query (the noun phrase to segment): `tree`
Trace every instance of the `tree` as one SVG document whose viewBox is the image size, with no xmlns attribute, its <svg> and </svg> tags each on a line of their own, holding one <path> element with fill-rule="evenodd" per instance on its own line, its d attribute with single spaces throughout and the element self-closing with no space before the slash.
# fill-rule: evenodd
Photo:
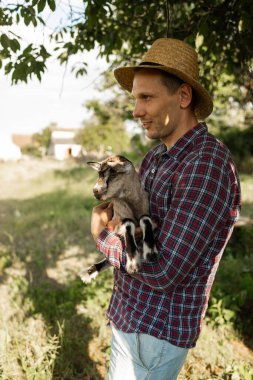
<svg viewBox="0 0 253 380">
<path fill-rule="evenodd" d="M 58 28 L 51 36 L 56 45 L 54 50 L 57 54 L 61 63 L 67 62 L 72 55 L 82 52 L 91 50 L 98 44 L 100 55 L 107 58 L 114 65 L 131 61 L 136 62 L 147 48 L 156 38 L 163 37 L 167 35 L 184 40 L 198 48 L 201 59 L 201 73 L 207 87 L 212 91 L 216 86 L 222 73 L 226 73 L 230 81 L 244 86 L 246 93 L 244 97 L 245 102 L 252 98 L 253 86 L 252 60 L 253 56 L 253 36 L 252 32 L 253 4 L 251 0 L 216 0 L 209 2 L 202 0 L 149 0 L 139 0 L 134 2 L 130 0 L 84 0 L 82 9 L 70 5 L 69 12 L 69 22 L 65 25 Z M 22 4 L 6 3 L 0 10 L 0 25 L 5 26 L 6 32 L 1 35 L 0 41 L 2 48 L 0 52 L 0 58 L 4 65 L 5 74 L 12 74 L 12 82 L 25 81 L 34 74 L 40 79 L 46 67 L 46 63 L 50 55 L 44 45 L 36 46 L 30 44 L 22 50 L 20 38 L 12 33 L 12 24 L 24 21 L 25 25 L 32 25 L 45 24 L 42 13 L 47 5 L 53 13 L 56 9 L 55 0 L 27 0 Z M 75 67 L 76 75 L 83 75 L 86 71 L 86 61 Z"/>
<path fill-rule="evenodd" d="M 52 128 L 56 126 L 56 124 L 55 123 L 51 123 L 50 126 L 45 128 L 40 132 L 33 134 L 33 140 L 35 144 L 46 152 L 48 149 L 50 144 L 52 132 Z"/>
<path fill-rule="evenodd" d="M 89 152 L 100 152 L 103 156 L 106 150 L 111 150 L 116 154 L 129 149 L 129 138 L 124 125 L 124 119 L 121 112 L 118 112 L 118 104 L 112 100 L 104 102 L 100 102 L 97 100 L 93 100 L 86 103 L 86 107 L 93 112 L 93 115 L 89 121 L 83 123 L 83 127 L 77 135 L 76 138 L 76 142 L 80 144 Z"/>
<path fill-rule="evenodd" d="M 51 139 L 52 130 L 56 125 L 55 123 L 51 123 L 48 127 L 44 128 L 41 132 L 36 133 L 32 135 L 32 142 L 22 148 L 22 153 L 37 157 L 41 157 L 45 156 L 49 147 Z"/>
</svg>

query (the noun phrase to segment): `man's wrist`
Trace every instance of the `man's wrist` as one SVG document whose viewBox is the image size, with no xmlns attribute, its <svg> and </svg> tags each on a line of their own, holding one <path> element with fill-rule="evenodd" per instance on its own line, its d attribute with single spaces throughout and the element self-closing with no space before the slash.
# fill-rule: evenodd
<svg viewBox="0 0 253 380">
<path fill-rule="evenodd" d="M 101 226 L 101 227 L 96 230 L 97 231 L 92 232 L 92 235 L 95 242 L 96 242 L 101 233 L 106 227 L 107 226 Z"/>
</svg>

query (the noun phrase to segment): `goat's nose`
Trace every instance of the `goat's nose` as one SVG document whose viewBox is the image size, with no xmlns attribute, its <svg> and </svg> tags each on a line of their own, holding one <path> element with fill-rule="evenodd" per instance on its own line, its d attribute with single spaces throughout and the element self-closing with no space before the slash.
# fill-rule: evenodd
<svg viewBox="0 0 253 380">
<path fill-rule="evenodd" d="M 102 193 L 98 190 L 100 189 L 94 188 L 93 191 L 94 197 L 99 200 L 100 200 L 101 194 Z"/>
<path fill-rule="evenodd" d="M 103 188 L 101 187 L 94 187 L 93 190 L 94 195 L 99 194 L 103 192 Z"/>
</svg>

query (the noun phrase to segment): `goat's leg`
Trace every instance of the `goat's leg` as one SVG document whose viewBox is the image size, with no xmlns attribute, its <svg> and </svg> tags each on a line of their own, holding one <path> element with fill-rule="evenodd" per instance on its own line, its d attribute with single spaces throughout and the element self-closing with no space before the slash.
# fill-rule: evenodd
<svg viewBox="0 0 253 380">
<path fill-rule="evenodd" d="M 153 228 L 153 224 L 151 219 L 149 216 L 145 215 L 140 218 L 140 226 L 142 230 L 143 234 L 143 255 L 145 260 L 151 262 L 156 261 L 158 256 L 158 252 L 155 243 Z"/>
<path fill-rule="evenodd" d="M 110 263 L 105 259 L 103 259 L 103 260 L 90 266 L 90 267 L 85 269 L 81 271 L 79 275 L 82 281 L 87 284 L 91 282 L 92 280 L 96 278 L 98 274 L 107 269 L 110 267 Z"/>
<path fill-rule="evenodd" d="M 135 238 L 135 223 L 130 219 L 123 219 L 121 229 L 121 233 L 125 234 L 126 244 L 126 250 L 127 256 L 126 269 L 129 274 L 135 273 L 140 271 L 141 267 L 141 260 L 140 253 L 137 246 Z"/>
</svg>

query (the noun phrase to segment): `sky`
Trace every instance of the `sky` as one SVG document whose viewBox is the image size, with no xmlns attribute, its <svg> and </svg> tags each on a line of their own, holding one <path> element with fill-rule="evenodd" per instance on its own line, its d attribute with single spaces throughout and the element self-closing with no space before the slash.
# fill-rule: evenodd
<svg viewBox="0 0 253 380">
<path fill-rule="evenodd" d="M 76 128 L 80 127 L 83 120 L 87 119 L 90 116 L 84 106 L 85 101 L 92 98 L 103 96 L 95 88 L 103 72 L 108 68 L 108 64 L 103 60 L 97 58 L 98 50 L 82 54 L 81 58 L 87 60 L 88 66 L 88 75 L 76 78 L 71 71 L 72 63 L 79 60 L 76 56 L 66 69 L 58 63 L 56 59 L 50 59 L 47 70 L 42 77 L 41 83 L 35 78 L 26 83 L 20 83 L 16 85 L 11 85 L 11 78 L 5 76 L 3 70 L 0 71 L 0 91 L 1 95 L 0 110 L 0 138 L 8 137 L 12 134 L 32 134 L 40 131 L 54 121 L 59 127 L 70 128 Z M 44 15 L 47 22 L 47 28 L 42 28 L 26 27 L 20 24 L 11 29 L 21 36 L 25 42 L 43 43 L 48 46 L 48 36 L 57 24 L 65 22 L 64 17 L 66 17 L 67 4 L 60 1 L 61 8 L 54 14 L 48 9 L 46 9 Z M 82 1 L 75 0 L 70 1 L 71 5 L 82 7 Z"/>
</svg>

